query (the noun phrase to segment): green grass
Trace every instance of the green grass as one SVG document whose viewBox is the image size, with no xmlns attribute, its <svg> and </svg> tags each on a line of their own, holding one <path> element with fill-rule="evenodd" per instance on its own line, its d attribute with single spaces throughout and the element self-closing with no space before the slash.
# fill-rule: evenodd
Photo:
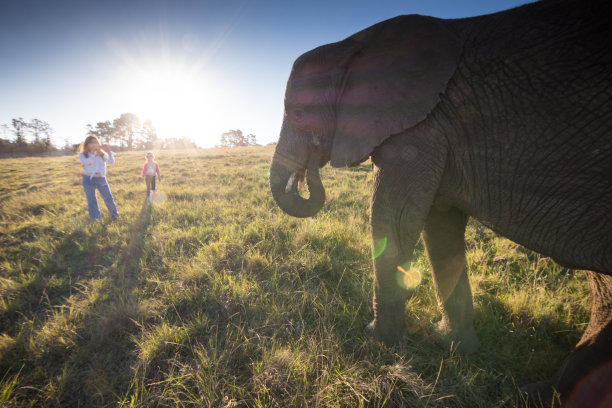
<svg viewBox="0 0 612 408">
<path fill-rule="evenodd" d="M 372 274 L 368 221 L 369 197 L 372 177 L 367 164 L 353 169 L 323 169 L 322 176 L 329 198 L 324 208 L 314 219 L 293 219 L 276 208 L 268 188 L 268 169 L 272 147 L 160 152 L 157 158 L 165 178 L 159 185 L 167 199 L 155 207 L 144 203 L 145 187 L 138 177 L 144 158 L 142 153 L 119 153 L 107 174 L 122 220 L 112 223 L 100 199 L 103 221 L 90 224 L 80 177 L 81 167 L 76 157 L 0 159 L 0 407 L 383 407 L 492 407 L 523 385 L 552 375 L 580 337 L 588 319 L 591 295 L 581 274 L 572 272 L 499 236 L 472 221 L 467 231 L 468 265 L 475 300 L 476 328 L 482 344 L 478 352 L 464 357 L 431 342 L 432 324 L 440 318 L 422 246 L 416 248 L 415 263 L 423 273 L 422 283 L 411 291 L 405 310 L 411 335 L 401 347 L 389 348 L 365 339 L 362 328 L 371 320 Z"/>
</svg>

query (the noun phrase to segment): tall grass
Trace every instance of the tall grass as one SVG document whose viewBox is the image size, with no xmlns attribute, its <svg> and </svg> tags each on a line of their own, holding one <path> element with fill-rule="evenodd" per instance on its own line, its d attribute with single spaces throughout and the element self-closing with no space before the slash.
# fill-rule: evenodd
<svg viewBox="0 0 612 408">
<path fill-rule="evenodd" d="M 140 153 L 119 153 L 107 176 L 122 218 L 112 223 L 101 201 L 103 221 L 90 224 L 80 180 L 81 167 L 76 157 L 0 159 L 0 405 L 8 407 L 163 407 L 167 406 L 220 407 L 491 407 L 516 392 L 517 386 L 551 376 L 579 338 L 588 320 L 590 296 L 581 274 L 570 271 L 499 236 L 476 223 L 470 223 L 466 237 L 468 266 L 475 300 L 477 331 L 482 343 L 480 351 L 466 357 L 436 346 L 431 339 L 433 323 L 440 318 L 422 246 L 417 247 L 414 260 L 425 276 L 419 286 L 411 290 L 405 313 L 410 333 L 405 344 L 391 349 L 364 338 L 363 328 L 372 317 L 371 260 L 368 221 L 371 174 L 367 165 L 349 169 L 323 169 L 322 176 L 329 198 L 324 208 L 314 219 L 293 219 L 277 209 L 268 191 L 270 147 L 160 152 L 157 158 L 165 178 L 158 185 L 166 199 L 156 206 L 145 202 L 145 186 L 138 179 L 144 156 Z M 519 400 L 511 400 L 510 406 L 522 406 Z"/>
</svg>

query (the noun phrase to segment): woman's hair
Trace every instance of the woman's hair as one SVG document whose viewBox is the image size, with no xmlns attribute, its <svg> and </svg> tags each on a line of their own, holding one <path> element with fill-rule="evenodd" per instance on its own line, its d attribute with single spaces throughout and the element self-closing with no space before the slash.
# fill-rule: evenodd
<svg viewBox="0 0 612 408">
<path fill-rule="evenodd" d="M 90 143 L 95 142 L 99 144 L 101 144 L 97 136 L 92 134 L 91 134 L 80 144 L 78 149 L 78 153 L 84 153 L 85 157 L 88 157 L 89 152 L 84 148 Z"/>
</svg>

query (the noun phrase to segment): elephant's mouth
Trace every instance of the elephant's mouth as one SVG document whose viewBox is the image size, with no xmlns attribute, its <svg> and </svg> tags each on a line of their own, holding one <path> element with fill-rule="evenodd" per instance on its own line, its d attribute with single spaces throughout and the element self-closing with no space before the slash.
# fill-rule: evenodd
<svg viewBox="0 0 612 408">
<path fill-rule="evenodd" d="M 301 218 L 314 216 L 322 207 L 325 201 L 325 191 L 320 178 L 319 171 L 320 158 L 316 154 L 309 157 L 307 167 L 299 170 L 293 170 L 281 164 L 281 161 L 276 155 L 272 162 L 270 173 L 270 184 L 272 193 L 276 202 L 283 211 L 290 215 Z M 300 194 L 304 187 L 303 182 L 305 178 L 309 194 L 309 198 L 305 198 Z"/>
<path fill-rule="evenodd" d="M 298 192 L 302 191 L 303 176 L 298 176 L 298 172 L 293 172 L 290 176 L 288 180 L 287 184 L 285 188 L 285 193 L 290 193 L 295 187 L 295 183 L 297 179 L 298 182 Z"/>
</svg>

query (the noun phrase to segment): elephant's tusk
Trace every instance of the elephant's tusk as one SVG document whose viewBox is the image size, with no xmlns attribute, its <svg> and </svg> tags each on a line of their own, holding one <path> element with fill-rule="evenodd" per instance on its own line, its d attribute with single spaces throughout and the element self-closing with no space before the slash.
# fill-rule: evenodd
<svg viewBox="0 0 612 408">
<path fill-rule="evenodd" d="M 293 172 L 289 178 L 287 184 L 285 188 L 285 193 L 289 193 L 293 187 L 297 174 L 296 172 Z"/>
</svg>

